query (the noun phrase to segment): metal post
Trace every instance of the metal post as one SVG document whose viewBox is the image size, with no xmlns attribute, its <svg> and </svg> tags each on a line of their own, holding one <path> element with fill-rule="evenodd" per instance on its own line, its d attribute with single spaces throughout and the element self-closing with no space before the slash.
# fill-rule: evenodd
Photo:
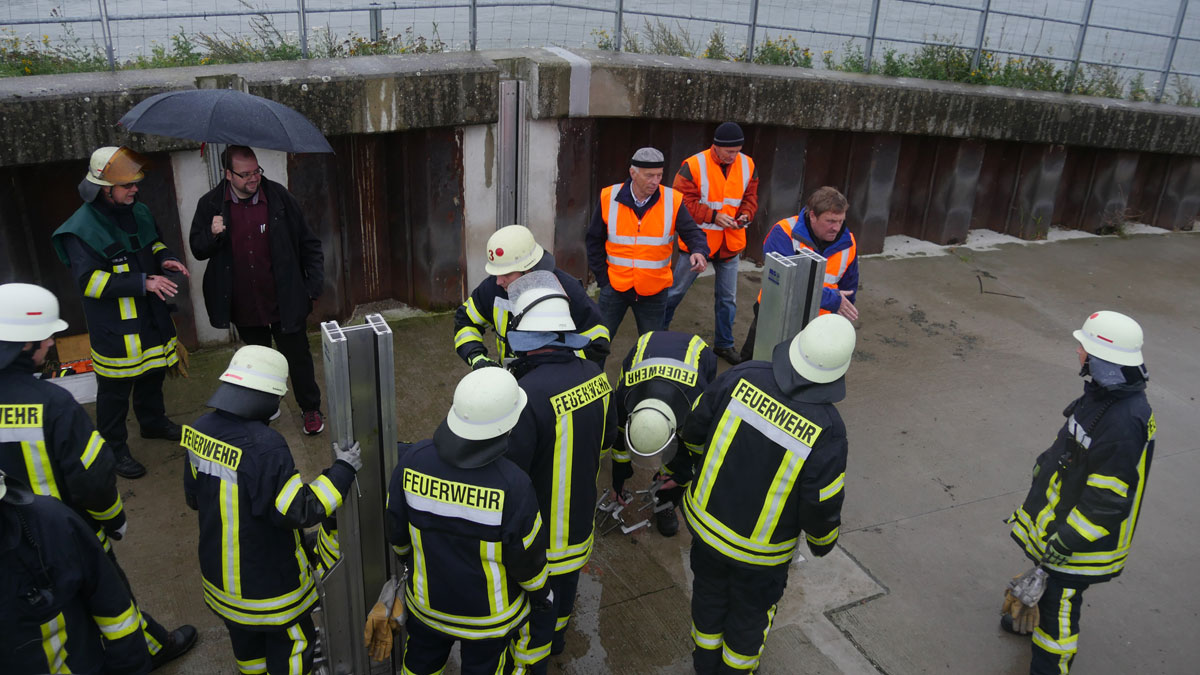
<svg viewBox="0 0 1200 675">
<path fill-rule="evenodd" d="M 377 8 L 369 10 L 370 30 L 373 42 L 378 42 L 383 38 L 382 15 L 382 10 Z M 375 5 L 379 3 L 371 3 Z"/>
<path fill-rule="evenodd" d="M 754 58 L 755 40 L 759 2 L 758 0 L 752 0 L 751 5 L 747 44 L 747 53 L 746 62 L 753 62 Z"/>
<path fill-rule="evenodd" d="M 870 33 L 868 38 L 865 56 L 865 72 L 870 72 L 873 55 L 874 44 L 876 37 L 880 0 L 873 0 L 872 4 L 870 20 Z"/>
<path fill-rule="evenodd" d="M 615 23 L 614 29 L 615 33 L 614 39 L 615 49 L 618 52 L 622 50 L 623 13 L 623 0 L 617 0 L 616 6 Z"/>
<path fill-rule="evenodd" d="M 1088 26 L 1093 5 L 1093 0 L 1086 0 L 1085 4 L 1084 13 L 1076 43 L 1073 58 L 1065 92 L 1069 93 L 1073 90 Z"/>
<path fill-rule="evenodd" d="M 803 249 L 794 256 L 785 257 L 775 252 L 767 253 L 762 278 L 761 304 L 753 354 L 755 360 L 770 360 L 772 352 L 777 345 L 792 338 L 819 314 L 826 264 L 826 259 L 809 249 Z"/>
<path fill-rule="evenodd" d="M 307 28 L 305 0 L 297 0 L 298 4 L 298 12 L 299 26 L 300 42 L 302 58 L 308 58 L 309 54 L 307 40 Z"/>
<path fill-rule="evenodd" d="M 981 57 L 981 52 L 985 37 L 986 29 L 990 8 L 991 0 L 985 0 L 978 25 L 977 32 L 975 49 L 972 61 L 972 71 L 978 71 Z"/>
<path fill-rule="evenodd" d="M 518 158 L 519 129 L 518 125 L 519 99 L 519 80 L 502 80 L 499 87 L 500 93 L 500 102 L 498 126 L 499 138 L 499 177 L 497 193 L 498 199 L 498 224 L 503 225 L 519 222 L 516 218 L 517 208 Z"/>
<path fill-rule="evenodd" d="M 469 7 L 469 32 L 470 50 L 475 52 L 477 45 L 477 0 L 470 0 Z"/>
<path fill-rule="evenodd" d="M 1165 92 L 1166 81 L 1168 77 L 1187 10 L 1188 0 L 1181 0 L 1177 14 L 1174 31 L 1172 36 L 1164 63 L 1162 74 L 1159 79 L 1159 84 L 1154 101 L 1160 103 Z"/>
<path fill-rule="evenodd" d="M 106 0 L 98 0 L 102 28 L 102 32 L 105 42 L 106 54 L 110 71 L 116 72 L 114 48 L 108 14 Z"/>
</svg>

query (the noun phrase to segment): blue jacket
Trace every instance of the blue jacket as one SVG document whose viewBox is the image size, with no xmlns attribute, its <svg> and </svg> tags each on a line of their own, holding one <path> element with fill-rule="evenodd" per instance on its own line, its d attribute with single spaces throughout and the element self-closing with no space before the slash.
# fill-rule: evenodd
<svg viewBox="0 0 1200 675">
<path fill-rule="evenodd" d="M 808 248 L 827 258 L 847 249 L 855 249 L 856 244 L 852 235 L 844 225 L 835 240 L 829 244 L 818 242 L 808 226 L 807 206 L 798 213 L 796 223 L 803 223 L 804 227 L 791 226 L 791 232 L 787 231 L 785 224 L 792 219 L 785 219 L 778 222 L 770 229 L 763 243 L 763 254 L 773 251 L 785 256 L 795 255 L 800 248 Z M 821 309 L 831 312 L 836 312 L 841 304 L 840 290 L 852 291 L 849 300 L 854 304 L 859 281 L 858 258 L 855 250 L 855 255 L 837 283 L 837 290 L 826 286 L 822 292 Z"/>
</svg>

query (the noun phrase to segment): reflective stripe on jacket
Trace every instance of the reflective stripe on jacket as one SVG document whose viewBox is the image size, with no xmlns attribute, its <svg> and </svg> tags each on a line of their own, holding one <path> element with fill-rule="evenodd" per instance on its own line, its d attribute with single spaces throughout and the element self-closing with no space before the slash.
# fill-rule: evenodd
<svg viewBox="0 0 1200 675">
<path fill-rule="evenodd" d="M 428 625 L 449 636 L 464 639 L 502 638 L 523 622 L 530 612 L 526 594 L 543 590 L 548 577 L 545 553 L 545 533 L 529 477 L 503 456 L 480 468 L 460 469 L 442 460 L 432 439 L 409 446 L 402 444 L 398 462 L 389 481 L 387 505 L 387 537 L 397 555 L 413 557 L 406 589 L 407 609 Z"/>
<path fill-rule="evenodd" d="M 679 434 L 688 449 L 678 453 L 668 466 L 681 481 L 694 473 L 689 465 L 698 465 L 684 498 L 684 513 L 693 535 L 736 563 L 754 566 L 789 565 L 802 530 L 812 548 L 831 548 L 838 539 L 847 453 L 845 426 L 833 404 L 804 402 L 787 395 L 776 382 L 769 362 L 751 361 L 727 370 L 703 393 Z"/>
<path fill-rule="evenodd" d="M 735 219 L 746 190 L 754 174 L 755 164 L 749 156 L 739 152 L 730 166 L 728 176 L 723 171 L 720 164 L 716 162 L 711 148 L 685 159 L 693 180 L 699 189 L 700 204 Z M 705 231 L 710 253 L 715 256 L 720 251 L 738 252 L 744 249 L 746 244 L 745 228 L 724 228 L 712 222 L 697 222 L 698 226 Z M 682 251 L 689 251 L 682 239 L 679 246 Z"/>
<path fill-rule="evenodd" d="M 302 617 L 318 601 L 315 586 L 301 538 L 301 530 L 327 519 L 340 506 L 356 472 L 347 464 L 337 461 L 309 484 L 303 483 L 284 438 L 262 422 L 249 420 L 216 410 L 199 418 L 193 426 L 185 426 L 180 445 L 187 449 L 189 463 L 184 475 L 185 499 L 199 514 L 199 553 L 205 603 L 223 619 L 252 630 L 285 627 Z"/>
<path fill-rule="evenodd" d="M 1033 561 L 1042 560 L 1048 539 L 1056 535 L 1071 554 L 1062 565 L 1043 563 L 1043 567 L 1065 579 L 1087 583 L 1103 582 L 1123 572 L 1138 520 L 1154 451 L 1155 421 L 1144 392 L 1108 392 L 1089 382 L 1084 395 L 1065 410 L 1067 419 L 1050 448 L 1037 457 L 1031 489 L 1023 503 L 1010 517 L 1011 535 Z"/>
<path fill-rule="evenodd" d="M 606 250 L 608 267 L 608 281 L 615 291 L 626 291 L 633 287 L 639 296 L 652 296 L 669 287 L 672 282 L 671 259 L 675 233 L 675 221 L 681 202 L 680 194 L 671 188 L 659 186 L 659 197 L 641 219 L 628 207 L 616 199 L 623 184 L 615 184 L 603 189 L 600 198 L 603 221 L 607 228 Z"/>
</svg>

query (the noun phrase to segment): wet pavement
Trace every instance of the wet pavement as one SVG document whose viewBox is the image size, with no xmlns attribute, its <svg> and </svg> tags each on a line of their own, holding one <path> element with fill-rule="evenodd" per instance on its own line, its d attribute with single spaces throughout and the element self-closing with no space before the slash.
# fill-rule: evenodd
<svg viewBox="0 0 1200 675">
<path fill-rule="evenodd" d="M 1192 673 L 1200 660 L 1198 571 L 1196 483 L 1200 483 L 1200 273 L 1200 235 L 1176 234 L 1081 239 L 984 251 L 957 248 L 938 258 L 862 259 L 857 351 L 848 376 L 848 398 L 838 406 L 849 428 L 850 453 L 840 545 L 827 558 L 796 561 L 758 672 L 770 674 L 967 673 L 1014 675 L 1028 671 L 1029 641 L 1002 633 L 997 627 L 1004 583 L 1028 566 L 1002 523 L 1024 496 L 1035 456 L 1049 444 L 1062 421 L 1061 410 L 1081 389 L 1072 331 L 1094 309 L 1113 309 L 1133 315 L 1145 328 L 1150 401 L 1158 421 L 1157 451 L 1133 553 L 1123 577 L 1088 590 L 1075 673 Z M 688 532 L 668 539 L 649 529 L 601 536 L 583 576 L 565 653 L 552 659 L 550 673 L 690 673 Z M 133 422 L 131 445 L 150 473 L 138 481 L 119 480 L 131 524 L 117 551 L 142 605 L 169 627 L 185 620 L 200 628 L 200 645 L 160 673 L 236 673 L 225 629 L 203 604 L 196 554 L 196 520 L 182 498 L 183 451 L 169 442 L 140 440 Z M 400 438 L 409 441 L 429 436 L 448 407 L 455 383 L 468 370 L 452 351 L 452 314 L 409 318 L 395 323 Z M 168 381 L 168 411 L 177 422 L 197 418 L 232 350 L 208 349 L 193 355 L 193 379 Z M 296 403 L 288 395 L 277 427 L 290 443 L 304 478 L 311 479 L 331 460 L 327 436 L 305 437 Z M 712 276 L 699 279 L 680 308 L 673 328 L 712 337 Z M 737 337 L 745 336 L 760 275 L 750 270 L 740 277 Z M 616 339 L 607 370 L 615 382 L 621 359 L 636 338 L 631 314 Z M 654 467 L 640 465 L 630 487 L 644 487 Z M 599 481 L 608 484 L 607 461 Z"/>
</svg>

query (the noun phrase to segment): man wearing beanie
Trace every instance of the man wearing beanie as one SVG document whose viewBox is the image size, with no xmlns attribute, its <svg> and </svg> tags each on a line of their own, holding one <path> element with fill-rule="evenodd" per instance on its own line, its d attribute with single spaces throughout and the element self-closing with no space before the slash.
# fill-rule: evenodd
<svg viewBox="0 0 1200 675">
<path fill-rule="evenodd" d="M 714 353 L 735 366 L 743 360 L 734 348 L 733 327 L 736 314 L 737 273 L 740 255 L 746 244 L 745 229 L 756 213 L 758 179 L 754 162 L 749 156 L 740 152 L 744 142 L 744 135 L 740 126 L 733 122 L 726 122 L 717 127 L 711 148 L 685 159 L 674 179 L 673 188 L 682 195 L 685 208 L 706 234 L 710 253 L 709 260 L 715 271 L 714 306 Z M 674 271 L 674 282 L 668 293 L 664 326 L 669 327 L 677 306 L 698 275 L 690 269 L 688 258 L 681 255 Z M 681 240 L 679 248 L 686 253 L 689 249 Z"/>
<path fill-rule="evenodd" d="M 671 256 L 677 230 L 690 252 L 686 264 L 692 272 L 699 273 L 706 269 L 709 252 L 706 238 L 684 206 L 682 195 L 674 189 L 661 186 L 664 163 L 663 153 L 654 148 L 647 147 L 637 150 L 631 161 L 629 181 L 603 188 L 586 236 L 588 263 L 601 289 L 598 302 L 602 318 L 613 338 L 627 310 L 632 307 L 639 334 L 662 329 L 664 325 L 667 291 L 672 286 Z"/>
</svg>

